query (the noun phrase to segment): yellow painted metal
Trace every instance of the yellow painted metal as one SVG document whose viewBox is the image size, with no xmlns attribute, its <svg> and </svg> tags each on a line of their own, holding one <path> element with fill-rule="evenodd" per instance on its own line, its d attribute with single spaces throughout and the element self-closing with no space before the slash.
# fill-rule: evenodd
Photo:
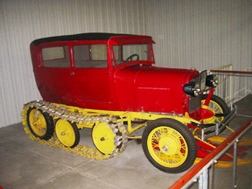
<svg viewBox="0 0 252 189">
<path fill-rule="evenodd" d="M 108 155 L 112 154 L 112 153 L 115 149 L 116 148 L 114 142 L 114 137 L 115 137 L 113 132 L 109 126 L 108 123 L 99 123 L 95 125 L 92 130 L 92 136 L 93 142 L 96 148 L 102 153 Z"/>
<path fill-rule="evenodd" d="M 134 112 L 116 111 L 106 110 L 88 109 L 84 109 L 76 107 L 63 105 L 64 104 L 55 104 L 56 106 L 60 106 L 65 108 L 70 111 L 75 112 L 82 113 L 83 115 L 90 116 L 96 116 L 103 115 L 111 117 L 115 116 L 116 117 L 120 117 L 122 122 L 126 121 L 127 123 L 127 134 L 130 134 L 143 127 L 147 126 L 146 123 L 132 125 L 131 121 L 138 120 L 155 120 L 161 118 L 171 118 L 176 120 L 186 125 L 191 122 L 197 123 L 201 123 L 200 122 L 189 117 L 188 112 L 184 115 L 168 114 L 151 112 Z M 88 128 L 92 128 L 94 124 L 93 122 L 87 123 L 81 123 L 81 122 L 77 124 L 78 129 Z"/>
<path fill-rule="evenodd" d="M 208 141 L 209 141 L 213 143 L 219 144 L 223 142 L 223 141 L 227 139 L 224 137 L 218 136 L 214 136 L 209 138 L 208 137 Z M 238 142 L 238 146 L 252 146 L 252 139 L 249 139 L 243 138 Z"/>
<path fill-rule="evenodd" d="M 71 124 L 66 120 L 60 119 L 56 122 L 55 127 L 55 132 L 59 140 L 64 146 L 69 147 L 73 146 L 76 140 L 76 138 L 74 130 Z"/>
<path fill-rule="evenodd" d="M 204 125 L 205 124 L 217 123 L 219 122 L 217 122 L 219 118 L 218 118 L 214 116 L 211 117 L 203 120 Z M 202 108 L 208 110 L 212 112 L 215 111 L 213 109 L 207 106 L 203 105 Z"/>
<path fill-rule="evenodd" d="M 34 133 L 38 136 L 44 136 L 46 133 L 47 129 L 47 125 L 46 120 L 44 116 L 40 111 L 36 109 L 32 109 L 30 112 L 29 117 L 30 126 Z"/>
<path fill-rule="evenodd" d="M 215 167 L 224 168 L 228 168 L 233 167 L 233 161 L 220 161 L 222 160 L 218 161 L 214 164 Z M 251 158 L 247 158 L 239 159 L 238 157 L 237 162 L 237 166 L 247 165 L 252 163 L 252 162 Z M 196 164 L 200 162 L 203 158 L 196 158 L 194 162 L 194 164 Z"/>
<path fill-rule="evenodd" d="M 148 150 L 153 159 L 159 164 L 165 167 L 173 168 L 182 165 L 186 160 L 188 156 L 188 146 L 185 139 L 184 138 L 179 132 L 172 128 L 165 126 L 161 126 L 152 130 L 149 135 L 147 139 L 147 144 Z"/>
<path fill-rule="evenodd" d="M 194 135 L 194 138 L 209 146 L 213 148 L 215 148 L 217 147 L 212 144 L 208 142 L 201 140 L 198 136 Z"/>
<path fill-rule="evenodd" d="M 217 147 L 211 144 L 212 143 L 222 143 L 226 138 L 224 137 L 216 136 L 208 138 L 208 142 L 209 140 L 211 143 L 204 141 L 203 141 L 199 138 L 196 136 L 194 137 L 198 140 L 199 140 L 209 146 L 215 149 Z M 217 163 L 213 164 L 217 167 L 224 168 L 228 168 L 233 166 L 233 161 L 225 161 L 219 160 L 221 161 L 217 161 Z M 251 158 L 238 158 L 237 160 L 237 164 L 238 166 L 243 165 L 251 164 L 252 161 Z M 202 158 L 197 157 L 195 160 L 194 164 L 195 164 L 199 163 L 202 159 Z M 225 153 L 225 155 L 230 157 L 233 158 L 233 157 L 234 156 L 229 153 Z M 240 145 L 240 142 L 237 144 Z"/>
<path fill-rule="evenodd" d="M 161 118 L 170 118 L 178 121 L 186 125 L 187 124 L 191 122 L 200 123 L 200 122 L 189 117 L 190 116 L 186 113 L 185 115 L 169 114 L 159 113 L 152 112 L 154 113 L 138 112 L 128 112 L 127 115 L 128 116 L 132 118 L 138 119 L 149 120 L 155 120 Z"/>
<path fill-rule="evenodd" d="M 223 142 L 226 138 L 221 136 L 215 136 L 208 138 L 209 139 L 206 139 L 212 143 L 219 144 Z"/>
<path fill-rule="evenodd" d="M 94 123 L 92 122 L 88 123 L 77 123 L 76 125 L 78 129 L 90 128 L 91 129 L 94 125 Z"/>
<path fill-rule="evenodd" d="M 127 126 L 128 134 L 132 133 L 141 128 L 147 126 L 147 123 L 139 124 L 136 125 L 138 126 L 133 127 L 131 122 L 129 119 L 127 123 L 129 124 Z"/>
<path fill-rule="evenodd" d="M 243 139 L 238 142 L 238 146 L 252 146 L 252 139 Z"/>
<path fill-rule="evenodd" d="M 227 129 L 233 133 L 234 131 L 235 133 L 235 130 L 228 126 L 226 126 Z"/>
</svg>

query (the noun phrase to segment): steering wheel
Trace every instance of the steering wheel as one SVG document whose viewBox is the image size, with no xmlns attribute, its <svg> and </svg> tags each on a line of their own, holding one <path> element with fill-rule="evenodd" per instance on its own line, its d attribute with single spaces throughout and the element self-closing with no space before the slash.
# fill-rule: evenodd
<svg viewBox="0 0 252 189">
<path fill-rule="evenodd" d="M 139 55 L 137 54 L 133 54 L 129 56 L 125 61 L 133 61 L 133 57 L 135 57 L 135 60 L 139 60 Z"/>
</svg>

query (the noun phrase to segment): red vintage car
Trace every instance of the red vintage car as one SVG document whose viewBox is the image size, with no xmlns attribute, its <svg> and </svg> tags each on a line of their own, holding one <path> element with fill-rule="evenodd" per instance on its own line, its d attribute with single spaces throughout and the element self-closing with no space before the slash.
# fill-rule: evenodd
<svg viewBox="0 0 252 189">
<path fill-rule="evenodd" d="M 129 139 L 141 139 L 144 153 L 150 162 L 159 169 L 166 172 L 175 173 L 187 170 L 194 162 L 196 157 L 201 155 L 199 146 L 208 138 L 220 134 L 234 115 L 234 111 L 231 111 L 223 100 L 213 94 L 218 81 L 214 75 L 208 75 L 207 71 L 200 72 L 194 69 L 163 68 L 154 66 L 155 62 L 153 48 L 154 41 L 151 36 L 107 33 L 85 33 L 81 34 L 51 37 L 34 40 L 30 46 L 34 73 L 38 89 L 43 100 L 28 102 L 23 110 L 24 119 L 23 123 L 28 127 L 32 135 L 41 140 L 48 141 L 56 135 L 56 140 L 60 141 L 67 148 L 75 149 L 81 146 L 79 142 L 80 138 L 79 129 L 92 128 L 92 140 L 95 147 L 100 153 L 107 157 L 111 157 L 118 154 L 124 150 Z M 141 131 L 143 128 L 142 134 L 135 134 L 137 130 Z"/>
</svg>

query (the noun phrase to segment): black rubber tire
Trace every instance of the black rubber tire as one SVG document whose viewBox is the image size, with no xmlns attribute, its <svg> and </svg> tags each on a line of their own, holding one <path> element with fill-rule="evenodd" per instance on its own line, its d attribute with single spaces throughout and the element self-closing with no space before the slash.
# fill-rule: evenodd
<svg viewBox="0 0 252 189">
<path fill-rule="evenodd" d="M 44 112 L 41 110 L 34 107 L 32 107 L 28 109 L 27 114 L 27 123 L 29 128 L 31 132 L 34 136 L 39 138 L 43 140 L 48 140 L 53 136 L 54 130 L 54 124 L 53 119 L 48 113 Z M 30 118 L 29 118 L 32 111 L 33 111 L 36 110 L 40 112 L 43 116 L 46 122 L 46 131 L 44 135 L 39 135 L 32 129 L 31 122 Z"/>
<path fill-rule="evenodd" d="M 218 96 L 214 95 L 212 95 L 210 102 L 210 104 L 212 100 L 213 101 L 218 104 L 221 108 L 222 109 L 221 111 L 223 112 L 215 112 L 215 114 L 224 114 L 224 117 L 231 112 L 230 111 L 230 110 L 226 103 L 223 99 Z M 204 95 L 202 95 L 202 100 L 205 100 L 206 99 L 208 95 L 206 94 Z"/>
<path fill-rule="evenodd" d="M 144 130 L 142 137 L 142 147 L 145 155 L 151 164 L 155 166 L 158 169 L 164 172 L 169 173 L 179 173 L 185 171 L 191 167 L 195 160 L 197 152 L 197 147 L 195 139 L 191 131 L 184 125 L 178 121 L 173 119 L 163 118 L 148 122 L 147 126 Z M 163 126 L 174 129 L 175 130 L 183 137 L 187 146 L 188 152 L 187 156 L 184 162 L 180 165 L 176 167 L 172 166 L 172 167 L 162 165 L 153 159 L 148 149 L 148 145 L 147 141 L 150 134 L 153 130 L 159 127 L 163 127 Z"/>
</svg>

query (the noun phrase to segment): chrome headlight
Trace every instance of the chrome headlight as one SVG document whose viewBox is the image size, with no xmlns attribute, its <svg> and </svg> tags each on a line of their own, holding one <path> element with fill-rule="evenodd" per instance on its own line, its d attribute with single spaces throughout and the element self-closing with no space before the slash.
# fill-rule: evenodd
<svg viewBox="0 0 252 189">
<path fill-rule="evenodd" d="M 209 87 L 214 87 L 215 88 L 219 83 L 218 79 L 216 75 L 208 75 L 206 78 L 206 85 Z"/>
<path fill-rule="evenodd" d="M 183 91 L 187 94 L 191 96 L 198 96 L 200 91 L 200 87 L 199 83 L 194 82 L 190 82 L 186 84 L 183 86 Z"/>
</svg>

